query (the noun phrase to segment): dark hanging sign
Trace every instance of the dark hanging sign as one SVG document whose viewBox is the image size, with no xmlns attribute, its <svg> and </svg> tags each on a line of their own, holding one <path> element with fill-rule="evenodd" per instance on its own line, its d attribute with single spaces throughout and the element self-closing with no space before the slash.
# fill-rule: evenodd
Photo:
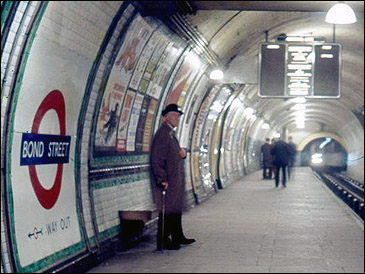
<svg viewBox="0 0 365 274">
<path fill-rule="evenodd" d="M 340 81 L 341 63 L 340 58 L 341 48 L 339 44 L 333 44 L 287 43 L 260 43 L 259 68 L 259 96 L 271 98 L 275 97 L 280 98 L 284 98 L 302 96 L 310 98 L 340 98 Z"/>
</svg>

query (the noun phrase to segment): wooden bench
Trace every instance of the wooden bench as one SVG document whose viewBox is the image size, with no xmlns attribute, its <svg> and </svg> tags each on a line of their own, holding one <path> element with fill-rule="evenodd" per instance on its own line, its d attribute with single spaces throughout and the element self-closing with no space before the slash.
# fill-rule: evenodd
<svg viewBox="0 0 365 274">
<path fill-rule="evenodd" d="M 145 232 L 151 228 L 152 228 L 153 224 L 157 223 L 158 217 L 158 209 L 152 210 L 135 210 L 119 211 L 119 215 L 121 227 L 120 236 L 120 250 L 122 251 L 126 250 L 131 247 L 143 240 Z"/>
</svg>

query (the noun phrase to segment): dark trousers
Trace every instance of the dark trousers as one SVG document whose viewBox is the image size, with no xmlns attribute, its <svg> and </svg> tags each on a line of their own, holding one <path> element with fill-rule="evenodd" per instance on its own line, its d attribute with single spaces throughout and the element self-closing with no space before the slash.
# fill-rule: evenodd
<svg viewBox="0 0 365 274">
<path fill-rule="evenodd" d="M 272 169 L 271 165 L 270 167 L 264 165 L 263 168 L 263 179 L 271 179 L 272 177 Z"/>
<path fill-rule="evenodd" d="M 174 245 L 175 244 L 179 244 L 181 240 L 183 240 L 185 237 L 183 233 L 182 226 L 182 214 L 165 214 L 164 218 L 163 217 L 161 212 L 159 215 L 158 223 L 157 240 L 157 248 L 161 248 L 163 243 L 163 248 L 170 244 Z M 164 220 L 164 225 L 163 229 L 162 229 L 163 221 Z M 165 235 L 162 235 L 162 230 L 164 230 L 163 233 Z M 163 238 L 163 242 L 162 241 Z"/>
<path fill-rule="evenodd" d="M 293 172 L 292 173 L 294 165 L 294 161 L 289 161 L 287 168 L 288 175 L 288 179 L 290 180 L 292 176 Z"/>
<path fill-rule="evenodd" d="M 279 163 L 281 164 L 275 164 L 275 184 L 277 188 L 279 186 L 279 182 L 280 176 L 279 177 L 280 171 L 281 168 L 282 170 L 282 184 L 285 188 L 286 186 L 286 170 L 287 164 Z"/>
</svg>

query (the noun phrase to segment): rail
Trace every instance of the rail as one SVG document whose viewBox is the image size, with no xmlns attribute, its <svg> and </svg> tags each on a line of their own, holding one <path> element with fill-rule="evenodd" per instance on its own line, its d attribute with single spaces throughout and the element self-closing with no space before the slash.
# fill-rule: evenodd
<svg viewBox="0 0 365 274">
<path fill-rule="evenodd" d="M 313 170 L 315 175 L 322 181 L 340 198 L 353 210 L 353 212 L 363 220 L 364 220 L 364 185 L 351 178 L 338 173 L 326 173 L 320 170 Z"/>
</svg>

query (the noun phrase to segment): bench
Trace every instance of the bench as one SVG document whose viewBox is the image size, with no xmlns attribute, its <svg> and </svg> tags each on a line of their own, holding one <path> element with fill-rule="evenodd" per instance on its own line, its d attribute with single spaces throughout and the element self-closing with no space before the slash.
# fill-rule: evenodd
<svg viewBox="0 0 365 274">
<path fill-rule="evenodd" d="M 157 223 L 159 213 L 157 209 L 151 210 L 133 210 L 119 211 L 119 215 L 121 227 L 120 234 L 120 250 L 124 251 L 138 243 L 143 240 L 144 236 L 148 230 L 152 230 L 153 224 Z"/>
</svg>

